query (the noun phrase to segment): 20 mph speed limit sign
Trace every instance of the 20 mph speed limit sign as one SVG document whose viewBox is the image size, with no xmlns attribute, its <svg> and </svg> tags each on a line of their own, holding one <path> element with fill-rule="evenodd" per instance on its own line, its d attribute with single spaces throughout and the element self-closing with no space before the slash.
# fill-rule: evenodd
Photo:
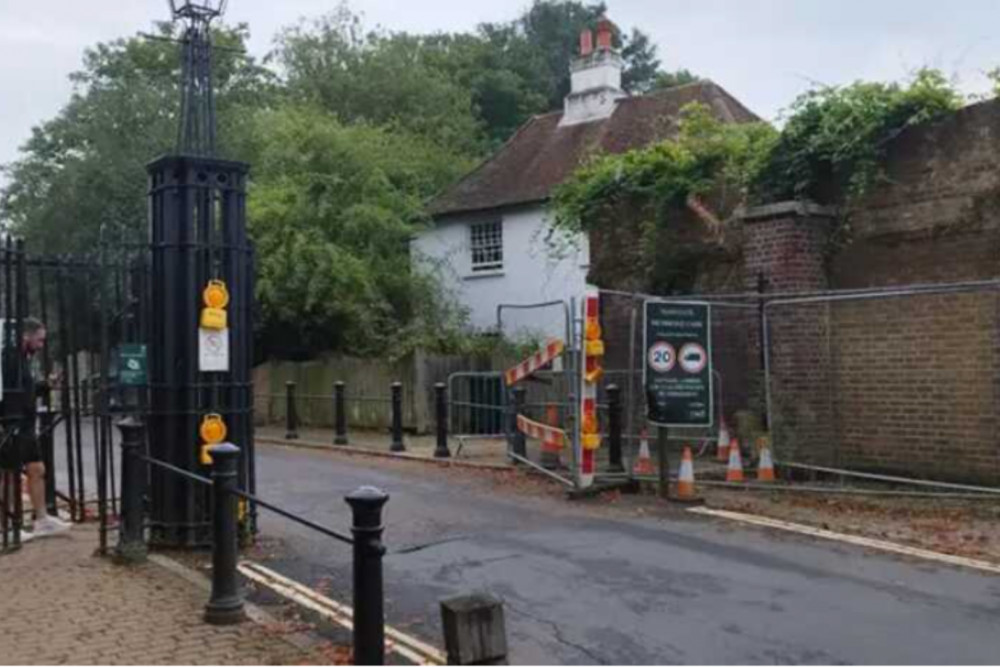
<svg viewBox="0 0 1000 667">
<path fill-rule="evenodd" d="M 709 304 L 700 302 L 660 301 L 646 301 L 644 311 L 644 385 L 646 393 L 648 422 L 658 426 L 689 427 L 705 427 L 713 424 L 713 392 L 711 354 L 711 314 Z"/>
</svg>

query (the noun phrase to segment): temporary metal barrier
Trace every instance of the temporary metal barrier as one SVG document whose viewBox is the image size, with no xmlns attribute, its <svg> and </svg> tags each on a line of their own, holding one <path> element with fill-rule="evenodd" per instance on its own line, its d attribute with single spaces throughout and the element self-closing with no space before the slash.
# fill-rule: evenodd
<svg viewBox="0 0 1000 667">
<path fill-rule="evenodd" d="M 507 408 L 507 393 L 504 387 L 503 373 L 491 371 L 484 372 L 464 372 L 452 373 L 447 379 L 449 414 L 449 431 L 453 436 L 465 439 L 476 438 L 490 439 L 506 437 L 505 415 Z"/>
</svg>

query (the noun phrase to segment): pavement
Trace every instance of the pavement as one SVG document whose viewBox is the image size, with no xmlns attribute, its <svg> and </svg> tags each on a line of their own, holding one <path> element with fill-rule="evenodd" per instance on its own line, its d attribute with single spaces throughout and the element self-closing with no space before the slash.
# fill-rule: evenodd
<svg viewBox="0 0 1000 667">
<path fill-rule="evenodd" d="M 325 659 L 289 642 L 280 629 L 249 621 L 237 626 L 221 627 L 207 625 L 201 618 L 207 597 L 204 588 L 153 562 L 137 566 L 120 566 L 94 555 L 97 545 L 97 530 L 93 524 L 76 526 L 66 535 L 27 542 L 20 551 L 0 556 L 0 664 L 326 664 Z"/>
<path fill-rule="evenodd" d="M 560 488 L 517 472 L 448 468 L 392 459 L 347 456 L 333 452 L 260 445 L 258 452 L 258 495 L 330 528 L 346 530 L 350 520 L 342 496 L 360 485 L 374 485 L 387 491 L 385 580 L 387 619 L 394 626 L 440 646 L 439 600 L 481 590 L 504 600 L 511 664 L 996 664 L 996 630 L 1000 622 L 1000 577 L 788 533 L 779 533 L 697 516 L 647 499 L 567 503 Z M 350 550 L 316 533 L 262 511 L 263 549 L 267 566 L 343 602 L 351 602 Z"/>
</svg>

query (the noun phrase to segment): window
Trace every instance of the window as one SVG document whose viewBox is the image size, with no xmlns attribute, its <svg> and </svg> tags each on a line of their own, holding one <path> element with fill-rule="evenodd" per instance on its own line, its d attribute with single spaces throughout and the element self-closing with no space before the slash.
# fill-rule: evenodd
<svg viewBox="0 0 1000 667">
<path fill-rule="evenodd" d="M 497 270 L 503 268 L 503 252 L 502 221 L 497 221 L 473 224 L 470 228 L 471 238 L 471 264 L 473 272 Z"/>
</svg>

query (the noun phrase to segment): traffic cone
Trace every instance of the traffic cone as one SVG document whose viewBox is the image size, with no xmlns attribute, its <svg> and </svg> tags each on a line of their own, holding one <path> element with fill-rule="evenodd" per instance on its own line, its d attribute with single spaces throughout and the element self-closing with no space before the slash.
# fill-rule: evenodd
<svg viewBox="0 0 1000 667">
<path fill-rule="evenodd" d="M 690 446 L 684 446 L 683 453 L 678 475 L 677 494 L 677 498 L 683 500 L 695 499 L 695 485 L 693 460 Z"/>
<path fill-rule="evenodd" d="M 734 440 L 731 445 L 730 448 L 726 478 L 726 482 L 743 482 L 744 478 L 743 467 L 741 459 L 741 454 L 738 440 Z"/>
<path fill-rule="evenodd" d="M 722 462 L 728 461 L 731 438 L 728 428 L 723 420 L 721 421 L 717 444 L 717 461 Z"/>
<path fill-rule="evenodd" d="M 757 477 L 757 481 L 762 482 L 772 482 L 776 480 L 774 466 L 769 447 L 765 445 L 760 452 Z"/>
<path fill-rule="evenodd" d="M 634 465 L 633 475 L 651 475 L 655 474 L 653 463 L 650 452 L 647 432 L 645 429 L 641 432 L 640 439 L 639 455 Z"/>
</svg>

